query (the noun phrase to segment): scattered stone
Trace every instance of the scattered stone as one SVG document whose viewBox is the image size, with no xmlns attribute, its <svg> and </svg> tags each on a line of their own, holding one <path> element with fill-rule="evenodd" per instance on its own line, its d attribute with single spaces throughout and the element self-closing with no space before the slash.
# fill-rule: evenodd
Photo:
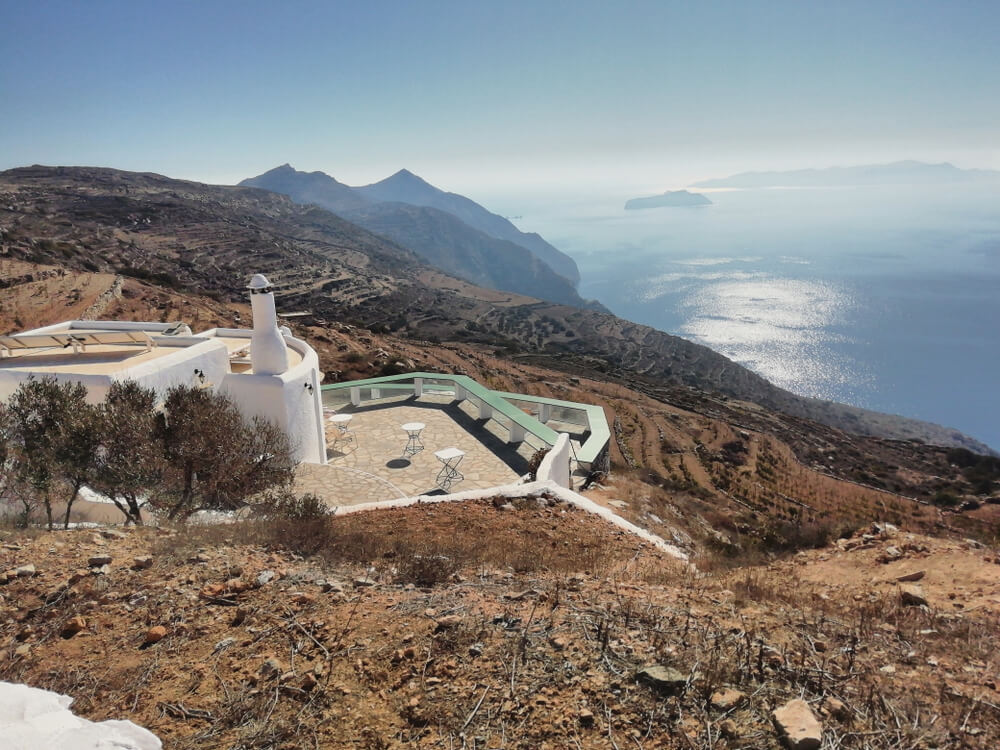
<svg viewBox="0 0 1000 750">
<path fill-rule="evenodd" d="M 106 565 L 110 565 L 112 558 L 110 555 L 97 555 L 89 558 L 88 563 L 88 567 L 93 568 L 99 568 Z"/>
<path fill-rule="evenodd" d="M 673 694 L 684 690 L 687 684 L 687 676 L 683 674 L 677 669 L 663 665 L 652 665 L 643 668 L 636 673 L 636 678 L 640 681 L 644 682 L 664 693 Z"/>
<path fill-rule="evenodd" d="M 304 675 L 299 687 L 304 691 L 308 692 L 317 686 L 318 680 L 313 672 L 308 672 Z"/>
<path fill-rule="evenodd" d="M 313 604 L 316 600 L 315 595 L 307 593 L 297 592 L 292 595 L 293 603 L 304 605 Z"/>
<path fill-rule="evenodd" d="M 15 649 L 14 653 L 15 657 L 19 657 L 24 658 L 30 655 L 31 647 L 29 644 L 21 644 Z"/>
<path fill-rule="evenodd" d="M 321 590 L 325 593 L 343 593 L 344 590 L 342 585 L 338 582 L 332 581 L 324 581 L 321 586 Z"/>
<path fill-rule="evenodd" d="M 510 503 L 506 503 L 499 506 L 499 510 L 504 511 L 515 511 L 516 509 L 514 505 Z"/>
<path fill-rule="evenodd" d="M 733 689 L 728 688 L 716 692 L 711 696 L 710 701 L 713 707 L 722 711 L 727 711 L 737 706 L 744 701 L 746 696 L 743 692 Z"/>
<path fill-rule="evenodd" d="M 151 568 L 153 564 L 153 558 L 149 556 L 134 557 L 132 568 L 136 570 L 143 570 Z"/>
<path fill-rule="evenodd" d="M 81 616 L 74 616 L 67 621 L 63 626 L 61 630 L 61 635 L 65 638 L 69 638 L 86 629 L 86 620 Z"/>
<path fill-rule="evenodd" d="M 222 597 L 226 592 L 226 588 L 225 584 L 207 584 L 199 591 L 199 596 L 204 599 L 216 599 Z"/>
<path fill-rule="evenodd" d="M 903 557 L 903 553 L 897 546 L 890 546 L 885 548 L 882 554 L 879 558 L 880 563 L 885 564 L 899 559 Z"/>
<path fill-rule="evenodd" d="M 569 644 L 569 642 L 566 638 L 559 636 L 555 636 L 549 639 L 549 643 L 555 650 L 560 651 L 564 650 Z"/>
<path fill-rule="evenodd" d="M 163 639 L 167 634 L 167 630 L 165 626 L 159 625 L 150 628 L 147 632 L 144 641 L 144 645 L 151 645 L 156 643 Z"/>
<path fill-rule="evenodd" d="M 353 580 L 353 586 L 356 588 L 365 588 L 374 586 L 377 582 L 372 579 L 367 577 L 360 577 Z"/>
<path fill-rule="evenodd" d="M 620 500 L 609 500 L 608 505 L 618 509 L 623 509 L 628 507 L 628 503 L 624 501 Z"/>
<path fill-rule="evenodd" d="M 258 674 L 265 679 L 273 679 L 283 674 L 285 670 L 281 662 L 275 657 L 272 656 L 267 658 L 258 670 Z"/>
<path fill-rule="evenodd" d="M 897 577 L 895 581 L 902 582 L 914 582 L 923 579 L 926 571 L 920 570 L 912 572 Z"/>
<path fill-rule="evenodd" d="M 127 534 L 121 531 L 116 530 L 112 529 L 104 529 L 99 532 L 103 538 L 108 539 L 122 540 L 127 538 Z"/>
<path fill-rule="evenodd" d="M 928 602 L 923 592 L 922 587 L 917 584 L 903 584 L 900 588 L 901 603 L 905 606 L 926 606 Z"/>
<path fill-rule="evenodd" d="M 807 703 L 800 699 L 794 699 L 772 713 L 772 717 L 779 732 L 790 750 L 816 750 L 821 747 L 822 733 L 822 726 Z"/>
<path fill-rule="evenodd" d="M 578 716 L 579 724 L 584 727 L 593 727 L 595 718 L 593 712 L 585 708 L 579 711 Z"/>
<path fill-rule="evenodd" d="M 895 536 L 898 532 L 898 527 L 890 523 L 880 523 L 876 522 L 871 525 L 870 530 L 870 534 L 878 538 L 887 539 Z"/>
<path fill-rule="evenodd" d="M 469 655 L 473 657 L 477 657 L 481 656 L 483 652 L 483 648 L 482 644 L 477 643 L 470 646 L 468 650 Z"/>
<path fill-rule="evenodd" d="M 221 651 L 226 649 L 231 646 L 236 642 L 235 638 L 230 637 L 217 642 L 214 646 L 213 650 L 213 654 Z"/>
<path fill-rule="evenodd" d="M 256 582 L 258 586 L 263 586 L 271 582 L 276 576 L 275 572 L 271 570 L 265 570 L 260 573 L 256 578 Z"/>
<path fill-rule="evenodd" d="M 434 632 L 440 632 L 446 630 L 453 629 L 459 626 L 462 622 L 462 618 L 458 615 L 448 615 L 436 620 Z"/>
</svg>

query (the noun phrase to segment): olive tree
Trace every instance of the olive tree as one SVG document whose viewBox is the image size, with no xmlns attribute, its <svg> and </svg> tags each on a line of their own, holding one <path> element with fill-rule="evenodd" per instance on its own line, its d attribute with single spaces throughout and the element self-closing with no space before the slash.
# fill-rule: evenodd
<svg viewBox="0 0 1000 750">
<path fill-rule="evenodd" d="M 99 437 L 98 409 L 86 401 L 87 391 L 83 384 L 57 381 L 52 377 L 39 379 L 31 378 L 20 384 L 9 400 L 7 407 L 14 478 L 35 494 L 45 508 L 48 528 L 54 527 L 53 505 L 61 496 L 65 503 L 64 526 L 68 527 L 72 507 L 81 489 L 94 475 Z"/>
<path fill-rule="evenodd" d="M 163 474 L 155 501 L 170 519 L 185 518 L 199 510 L 236 510 L 269 491 L 290 486 L 293 478 L 295 465 L 287 435 L 277 425 L 258 417 L 246 420 L 232 401 L 223 395 L 194 387 L 177 386 L 167 393 L 157 431 L 164 458 Z"/>
<path fill-rule="evenodd" d="M 91 487 L 108 497 L 125 516 L 127 523 L 142 524 L 142 507 L 146 499 L 158 483 L 163 472 L 163 457 L 160 444 L 156 439 L 156 393 L 131 381 L 117 381 L 112 384 L 100 410 L 100 445 L 97 451 L 97 466 Z"/>
</svg>

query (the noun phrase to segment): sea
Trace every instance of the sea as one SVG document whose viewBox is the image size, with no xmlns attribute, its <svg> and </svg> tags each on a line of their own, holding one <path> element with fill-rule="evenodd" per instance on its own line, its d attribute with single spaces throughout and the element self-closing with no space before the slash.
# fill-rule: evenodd
<svg viewBox="0 0 1000 750">
<path fill-rule="evenodd" d="M 624 201 L 637 195 L 583 191 L 509 203 L 519 229 L 537 232 L 577 261 L 582 275 L 580 294 L 597 299 L 619 316 L 705 345 L 795 393 L 938 423 L 957 429 L 1000 450 L 1000 182 L 943 185 L 733 190 L 705 191 L 712 206 L 624 210 Z"/>
</svg>

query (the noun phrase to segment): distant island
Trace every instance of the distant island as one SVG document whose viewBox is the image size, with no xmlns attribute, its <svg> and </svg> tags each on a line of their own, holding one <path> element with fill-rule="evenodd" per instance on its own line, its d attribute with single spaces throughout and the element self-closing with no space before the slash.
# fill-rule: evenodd
<svg viewBox="0 0 1000 750">
<path fill-rule="evenodd" d="M 715 178 L 693 183 L 694 187 L 709 188 L 827 187 L 912 184 L 941 184 L 961 182 L 1000 180 L 1000 171 L 976 169 L 962 169 L 946 162 L 934 164 L 909 160 L 885 164 L 784 171 L 746 172 L 723 178 Z"/>
<path fill-rule="evenodd" d="M 703 195 L 685 190 L 669 191 L 662 194 L 654 196 L 635 198 L 627 201 L 623 207 L 627 210 L 633 210 L 666 207 L 681 207 L 711 205 L 712 201 Z"/>
</svg>

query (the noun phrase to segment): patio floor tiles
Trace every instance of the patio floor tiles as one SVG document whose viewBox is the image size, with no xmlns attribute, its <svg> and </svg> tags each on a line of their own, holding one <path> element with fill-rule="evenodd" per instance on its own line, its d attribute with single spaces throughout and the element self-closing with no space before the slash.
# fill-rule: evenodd
<svg viewBox="0 0 1000 750">
<path fill-rule="evenodd" d="M 420 398 L 397 398 L 368 402 L 359 407 L 346 406 L 337 413 L 354 415 L 349 425 L 355 439 L 350 442 L 334 442 L 339 431 L 327 421 L 328 466 L 301 465 L 296 484 L 297 492 L 312 492 L 324 498 L 332 507 L 428 493 L 436 489 L 435 478 L 443 465 L 433 453 L 451 446 L 466 452 L 458 468 L 466 479 L 451 485 L 451 492 L 486 488 L 514 482 L 527 471 L 529 459 L 536 449 L 525 442 L 515 447 L 506 443 L 507 430 L 496 422 L 479 420 L 478 413 L 470 403 L 455 404 L 450 396 L 425 395 Z M 424 450 L 412 456 L 403 456 L 408 437 L 401 425 L 419 421 L 426 425 L 421 434 Z"/>
</svg>

